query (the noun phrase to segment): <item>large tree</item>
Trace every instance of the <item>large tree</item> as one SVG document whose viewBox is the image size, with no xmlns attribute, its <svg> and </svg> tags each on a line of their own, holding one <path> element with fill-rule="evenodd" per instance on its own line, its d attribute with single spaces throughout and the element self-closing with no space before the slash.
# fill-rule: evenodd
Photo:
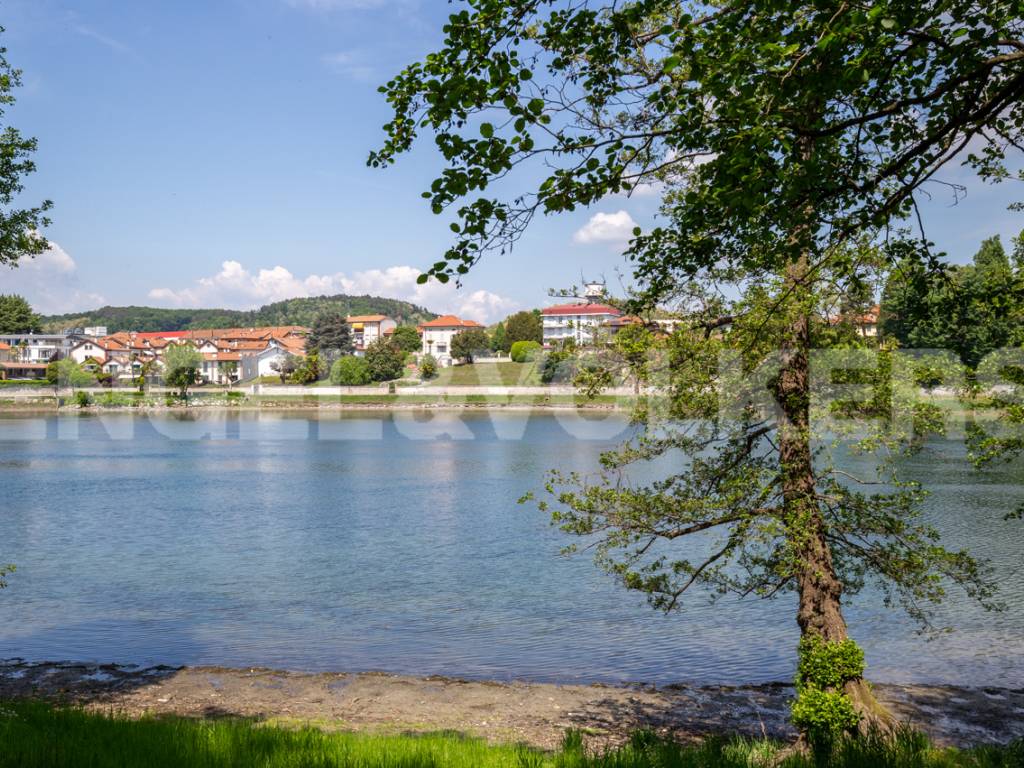
<svg viewBox="0 0 1024 768">
<path fill-rule="evenodd" d="M 190 343 L 183 344 L 169 344 L 165 349 L 162 357 L 163 379 L 167 386 L 177 389 L 182 398 L 187 399 L 189 389 L 200 381 L 200 373 L 204 360 L 203 355 Z"/>
<path fill-rule="evenodd" d="M 422 340 L 419 331 L 413 326 L 397 326 L 391 335 L 391 339 L 392 343 L 404 351 L 411 353 L 419 352 L 422 347 Z"/>
<path fill-rule="evenodd" d="M 327 312 L 317 316 L 309 333 L 306 340 L 306 347 L 310 350 L 317 350 L 322 358 L 327 362 L 328 366 L 335 360 L 342 356 L 351 354 L 353 347 L 350 327 L 345 316 L 335 312 Z"/>
<path fill-rule="evenodd" d="M 33 310 L 29 303 L 21 295 L 0 295 L 0 333 L 9 334 L 16 334 L 37 332 L 41 329 L 40 318 Z"/>
<path fill-rule="evenodd" d="M 447 166 L 424 195 L 437 215 L 454 210 L 455 243 L 422 279 L 461 277 L 485 254 L 507 254 L 536 214 L 570 211 L 649 184 L 663 190 L 662 223 L 646 232 L 636 229 L 628 253 L 642 291 L 636 303 L 648 306 L 672 296 L 686 300 L 691 325 L 676 338 L 677 367 L 696 389 L 676 389 L 690 411 L 704 416 L 695 435 L 644 435 L 606 468 L 680 449 L 692 458 L 677 475 L 632 493 L 615 484 L 613 473 L 595 486 L 572 480 L 558 498 L 558 517 L 571 532 L 600 537 L 603 562 L 628 585 L 648 592 L 655 604 L 671 610 L 692 584 L 767 596 L 793 590 L 802 640 L 796 720 L 808 734 L 827 735 L 854 728 L 887 727 L 890 721 L 867 687 L 842 612 L 842 598 L 872 577 L 919 617 L 945 577 L 984 594 L 973 559 L 938 547 L 916 515 L 913 493 L 867 495 L 849 488 L 813 451 L 810 357 L 816 318 L 838 290 L 854 295 L 864 265 L 849 256 L 854 239 L 877 237 L 889 258 L 930 259 L 926 237 L 902 237 L 890 227 L 913 219 L 918 192 L 952 161 L 964 161 L 989 180 L 1006 178 L 1005 154 L 1024 144 L 1024 31 L 1018 1 L 892 0 L 871 3 L 741 2 L 702 5 L 670 0 L 469 0 L 450 16 L 441 48 L 397 75 L 383 89 L 394 110 L 383 146 L 369 157 L 370 165 L 385 166 L 410 149 L 420 131 L 431 132 Z M 765 382 L 775 401 L 769 415 L 744 408 L 738 418 L 720 419 L 703 407 L 716 382 L 704 376 L 711 351 L 725 341 L 751 370 L 774 356 L 779 371 Z M 672 556 L 671 541 L 696 534 L 709 546 L 706 559 Z M 517 178 L 541 181 L 504 199 L 479 194 L 499 180 L 503 191 Z"/>
<path fill-rule="evenodd" d="M 490 350 L 490 339 L 483 328 L 469 328 L 456 333 L 451 339 L 451 354 L 453 358 L 460 359 L 472 364 L 474 357 Z"/>
<path fill-rule="evenodd" d="M 953 350 L 972 371 L 991 353 L 1016 343 L 1024 317 L 1020 309 L 1024 301 L 1024 288 L 1019 269 L 1016 273 L 998 236 L 984 240 L 970 265 L 943 266 L 933 270 L 915 261 L 904 261 L 893 268 L 886 282 L 881 302 L 883 334 L 907 348 Z"/>
<path fill-rule="evenodd" d="M 21 71 L 12 67 L 6 60 L 6 48 L 0 47 L 0 265 L 16 266 L 22 257 L 32 257 L 44 252 L 50 245 L 39 231 L 50 223 L 45 214 L 53 205 L 47 200 L 33 207 L 22 208 L 20 198 L 24 190 L 24 178 L 37 169 L 32 158 L 37 148 L 37 139 L 23 137 L 17 129 L 6 123 L 6 109 L 14 104 L 13 90 L 21 84 Z M 5 31 L 0 26 L 0 35 Z"/>
<path fill-rule="evenodd" d="M 518 341 L 533 341 L 543 343 L 543 335 L 541 319 L 539 313 L 528 311 L 521 311 L 508 317 L 505 323 L 505 343 L 509 346 Z"/>
</svg>

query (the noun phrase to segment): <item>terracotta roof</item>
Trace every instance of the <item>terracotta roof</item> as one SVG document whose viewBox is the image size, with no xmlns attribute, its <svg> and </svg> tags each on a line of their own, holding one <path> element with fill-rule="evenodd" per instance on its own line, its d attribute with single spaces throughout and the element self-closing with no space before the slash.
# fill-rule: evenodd
<svg viewBox="0 0 1024 768">
<path fill-rule="evenodd" d="M 13 362 L 0 362 L 0 367 L 12 369 L 43 370 L 48 367 L 48 363 L 35 363 Z"/>
<path fill-rule="evenodd" d="M 624 316 L 615 317 L 605 322 L 604 325 L 611 327 L 624 327 L 630 325 L 641 325 L 646 323 L 640 318 L 633 315 L 622 315 Z"/>
<path fill-rule="evenodd" d="M 4 342 L 0 342 L 0 350 L 9 350 L 12 348 L 11 347 L 8 343 Z"/>
<path fill-rule="evenodd" d="M 133 334 L 135 339 L 147 340 L 160 339 L 183 338 L 187 338 L 191 332 L 189 331 L 161 331 L 157 332 L 140 332 Z"/>
<path fill-rule="evenodd" d="M 146 332 L 135 333 L 134 337 L 142 340 L 163 339 L 189 339 L 193 340 L 238 339 L 265 339 L 275 336 L 287 336 L 293 334 L 304 334 L 309 330 L 303 326 L 290 325 L 286 326 L 276 326 L 240 328 L 201 329 L 193 330 Z"/>
<path fill-rule="evenodd" d="M 350 316 L 346 318 L 346 323 L 352 323 L 357 322 L 361 323 L 374 322 L 381 322 L 390 319 L 386 315 L 376 314 L 374 315 L 368 315 Z"/>
<path fill-rule="evenodd" d="M 431 328 L 484 328 L 481 324 L 471 320 L 464 320 L 452 315 L 445 315 L 435 319 L 418 325 L 418 329 Z"/>
<path fill-rule="evenodd" d="M 619 316 L 623 313 L 614 307 L 606 304 L 592 303 L 579 303 L 577 304 L 568 304 L 556 305 L 542 309 L 541 314 L 545 316 L 586 315 L 608 315 Z"/>
<path fill-rule="evenodd" d="M 236 352 L 218 352 L 216 353 L 204 353 L 203 358 L 208 361 L 239 361 L 241 356 Z"/>
</svg>

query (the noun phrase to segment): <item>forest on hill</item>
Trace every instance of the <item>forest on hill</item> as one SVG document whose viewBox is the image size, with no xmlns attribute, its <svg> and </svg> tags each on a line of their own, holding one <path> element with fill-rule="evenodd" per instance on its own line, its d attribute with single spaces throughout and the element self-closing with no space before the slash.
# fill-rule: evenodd
<svg viewBox="0 0 1024 768">
<path fill-rule="evenodd" d="M 205 309 L 174 309 L 139 306 L 116 307 L 106 306 L 93 311 L 41 317 L 41 323 L 43 330 L 56 332 L 68 328 L 91 326 L 106 326 L 109 332 L 126 331 L 190 330 L 227 327 L 244 327 L 278 325 L 297 325 L 310 326 L 318 315 L 328 312 L 336 312 L 347 315 L 383 314 L 393 318 L 401 324 L 414 324 L 436 318 L 435 314 L 424 308 L 404 301 L 366 295 L 355 296 L 339 295 L 295 298 L 271 303 L 254 310 Z"/>
</svg>

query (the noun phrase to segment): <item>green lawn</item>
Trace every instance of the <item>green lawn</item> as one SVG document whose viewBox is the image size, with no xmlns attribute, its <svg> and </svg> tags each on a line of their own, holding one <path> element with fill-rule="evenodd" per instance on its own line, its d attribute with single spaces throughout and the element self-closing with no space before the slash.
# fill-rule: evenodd
<svg viewBox="0 0 1024 768">
<path fill-rule="evenodd" d="M 428 383 L 432 385 L 443 386 L 536 386 L 541 384 L 536 363 L 518 363 L 507 361 L 507 362 L 467 364 L 441 369 L 437 377 Z"/>
<path fill-rule="evenodd" d="M 327 732 L 311 728 L 291 729 L 232 719 L 198 720 L 171 718 L 132 720 L 69 709 L 57 709 L 35 702 L 0 703 L 0 768 L 329 768 L 553 768 L 755 768 L 777 764 L 778 768 L 812 768 L 811 760 L 798 756 L 778 761 L 779 746 L 768 742 L 709 741 L 698 747 L 682 747 L 639 732 L 628 746 L 601 754 L 586 753 L 577 734 L 569 733 L 561 750 L 550 754 L 515 745 L 493 746 L 452 733 L 397 736 Z M 907 735 L 894 746 L 852 745 L 827 764 L 836 768 L 1020 768 L 1024 763 L 1024 742 L 1003 749 L 989 748 L 966 752 L 932 749 L 922 737 Z"/>
</svg>

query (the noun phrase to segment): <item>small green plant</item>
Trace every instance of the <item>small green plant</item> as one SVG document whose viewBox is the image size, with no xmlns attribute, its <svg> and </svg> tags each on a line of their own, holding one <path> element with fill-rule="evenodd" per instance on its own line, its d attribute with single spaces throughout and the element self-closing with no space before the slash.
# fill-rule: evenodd
<svg viewBox="0 0 1024 768">
<path fill-rule="evenodd" d="M 75 400 L 76 404 L 80 407 L 86 407 L 92 405 L 92 399 L 89 393 L 81 391 L 75 392 Z"/>
<path fill-rule="evenodd" d="M 517 341 L 511 345 L 510 352 L 510 357 L 513 362 L 523 363 L 533 359 L 539 352 L 542 348 L 541 344 L 535 341 Z"/>
<path fill-rule="evenodd" d="M 795 681 L 797 697 L 792 706 L 792 721 L 807 737 L 816 750 L 830 748 L 842 735 L 852 732 L 861 721 L 852 702 L 843 690 L 846 683 L 862 677 L 865 665 L 863 650 L 851 639 L 830 643 L 814 633 L 801 637 L 798 649 L 798 666 Z"/>
<path fill-rule="evenodd" d="M 425 380 L 433 379 L 438 375 L 438 364 L 436 358 L 430 354 L 424 354 L 419 362 L 419 367 L 420 377 Z"/>
</svg>

